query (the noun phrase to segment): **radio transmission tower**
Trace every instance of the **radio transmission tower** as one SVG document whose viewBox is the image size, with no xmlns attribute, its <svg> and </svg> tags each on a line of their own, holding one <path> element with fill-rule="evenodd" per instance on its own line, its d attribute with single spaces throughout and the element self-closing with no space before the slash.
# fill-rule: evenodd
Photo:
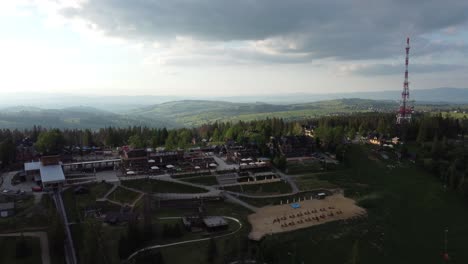
<svg viewBox="0 0 468 264">
<path fill-rule="evenodd" d="M 409 53 L 410 47 L 409 43 L 410 39 L 409 40 L 409 36 L 406 41 L 407 43 L 406 49 L 405 70 L 405 75 L 403 87 L 403 91 L 401 95 L 402 98 L 397 116 L 396 122 L 397 124 L 401 124 L 407 122 L 411 122 L 411 116 L 414 110 L 413 106 L 410 105 L 409 96 L 409 86 L 408 75 Z"/>
</svg>

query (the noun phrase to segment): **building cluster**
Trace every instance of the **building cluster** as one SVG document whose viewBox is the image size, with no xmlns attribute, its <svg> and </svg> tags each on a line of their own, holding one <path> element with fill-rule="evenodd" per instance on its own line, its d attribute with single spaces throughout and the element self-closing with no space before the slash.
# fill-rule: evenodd
<svg viewBox="0 0 468 264">
<path fill-rule="evenodd" d="M 370 144 L 379 146 L 392 148 L 400 143 L 400 139 L 397 137 L 395 137 L 389 138 L 383 135 L 376 133 L 372 133 L 367 136 L 368 137 L 363 137 L 362 140 L 369 143 Z"/>
<path fill-rule="evenodd" d="M 216 169 L 218 165 L 213 158 L 209 149 L 196 148 L 189 151 L 179 150 L 172 151 L 148 149 L 132 149 L 128 147 L 123 147 L 121 153 L 122 164 L 121 168 L 123 174 L 128 176 L 142 174 L 156 174 L 182 172 L 195 172 L 205 170 Z"/>
<path fill-rule="evenodd" d="M 43 188 L 52 188 L 57 187 L 65 182 L 65 176 L 62 167 L 62 162 L 59 155 L 54 156 L 43 156 L 37 161 L 28 162 L 24 163 L 24 167 L 25 175 L 24 173 L 25 180 L 31 180 L 35 181 L 38 185 L 42 185 Z"/>
</svg>

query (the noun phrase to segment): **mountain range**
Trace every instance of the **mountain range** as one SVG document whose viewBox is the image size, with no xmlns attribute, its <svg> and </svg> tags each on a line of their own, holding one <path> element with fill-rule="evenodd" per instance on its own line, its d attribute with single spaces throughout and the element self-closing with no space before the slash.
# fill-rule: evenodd
<svg viewBox="0 0 468 264">
<path fill-rule="evenodd" d="M 196 96 L 186 96 L 180 95 L 174 96 L 158 95 L 138 96 L 125 96 L 107 95 L 103 96 L 89 95 L 48 94 L 30 93 L 0 94 L 0 108 L 21 106 L 36 107 L 47 109 L 61 109 L 73 106 L 83 106 L 97 108 L 116 113 L 125 113 L 131 110 L 168 102 L 186 100 L 198 100 L 225 101 L 239 103 L 253 103 L 260 102 L 272 104 L 290 104 L 307 103 L 328 100 L 351 98 L 398 101 L 400 98 L 401 90 L 393 90 L 391 91 L 357 92 L 341 93 L 294 93 L 263 95 L 235 96 L 212 96 L 208 97 Z M 411 98 L 417 102 L 432 103 L 440 102 L 447 103 L 468 103 L 468 88 L 437 88 L 433 89 L 425 89 L 411 90 Z"/>
<path fill-rule="evenodd" d="M 362 112 L 394 112 L 398 107 L 398 102 L 387 100 L 378 100 L 350 98 L 303 103 L 287 104 L 275 104 L 259 102 L 249 103 L 203 100 L 188 100 L 174 101 L 145 106 L 117 113 L 87 106 L 70 107 L 59 109 L 46 109 L 28 106 L 24 107 L 18 106 L 2 108 L 0 112 L 0 128 L 29 128 L 35 125 L 45 127 L 68 128 L 87 128 L 94 129 L 111 126 L 116 127 L 139 126 L 175 128 L 180 127 L 192 127 L 217 121 L 246 121 L 276 117 L 288 120 L 295 120 L 328 115 L 335 115 Z M 468 110 L 468 105 L 449 103 L 428 103 L 416 102 L 416 110 L 420 111 L 461 109 L 464 111 Z"/>
</svg>

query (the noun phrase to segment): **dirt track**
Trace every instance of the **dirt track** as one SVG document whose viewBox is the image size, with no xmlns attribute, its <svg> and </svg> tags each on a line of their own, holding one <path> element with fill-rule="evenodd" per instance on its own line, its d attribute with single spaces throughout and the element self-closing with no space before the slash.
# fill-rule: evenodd
<svg viewBox="0 0 468 264">
<path fill-rule="evenodd" d="M 264 235 L 296 230 L 333 221 L 346 219 L 359 216 L 366 214 L 366 210 L 356 205 L 354 200 L 347 198 L 340 194 L 336 194 L 321 200 L 314 199 L 299 202 L 300 208 L 296 209 L 292 208 L 290 204 L 263 207 L 257 210 L 257 212 L 248 216 L 248 219 L 252 226 L 252 230 L 249 235 L 249 239 L 260 240 Z"/>
</svg>

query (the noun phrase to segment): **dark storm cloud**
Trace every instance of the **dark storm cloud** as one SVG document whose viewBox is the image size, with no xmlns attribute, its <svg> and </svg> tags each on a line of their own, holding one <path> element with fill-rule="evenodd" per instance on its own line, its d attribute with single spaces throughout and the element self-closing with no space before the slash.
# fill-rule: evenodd
<svg viewBox="0 0 468 264">
<path fill-rule="evenodd" d="M 406 34 L 411 34 L 414 38 L 414 43 L 424 44 L 428 41 L 422 35 L 465 23 L 468 17 L 468 1 L 415 0 L 409 1 L 398 0 L 390 1 L 362 0 L 325 0 L 321 1 L 291 0 L 185 0 L 90 0 L 80 8 L 69 8 L 62 11 L 66 16 L 83 18 L 96 25 L 107 34 L 114 36 L 151 40 L 169 40 L 177 36 L 187 36 L 206 41 L 252 41 L 269 39 L 274 41 L 267 44 L 284 57 L 267 56 L 263 59 L 274 61 L 301 61 L 313 58 L 361 59 L 387 58 L 401 52 Z M 285 45 L 281 42 L 274 43 L 279 38 L 288 40 L 292 45 Z M 432 44 L 436 51 L 438 45 Z"/>
</svg>

